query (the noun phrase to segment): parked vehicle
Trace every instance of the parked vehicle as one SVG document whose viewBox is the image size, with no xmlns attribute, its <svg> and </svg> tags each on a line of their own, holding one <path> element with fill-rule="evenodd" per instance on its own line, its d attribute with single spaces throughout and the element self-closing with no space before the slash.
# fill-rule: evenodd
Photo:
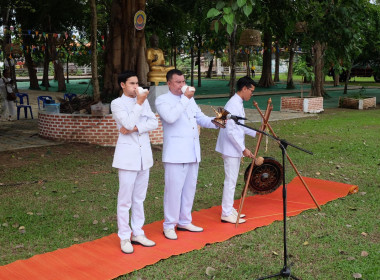
<svg viewBox="0 0 380 280">
<path fill-rule="evenodd" d="M 357 77 L 369 77 L 373 76 L 375 81 L 376 82 L 380 82 L 380 71 L 377 71 L 372 68 L 370 63 L 358 63 L 354 65 L 353 65 L 351 69 L 351 71 L 350 78 Z M 340 74 L 339 79 L 340 82 L 344 82 L 346 79 L 348 72 L 349 71 L 344 71 L 344 72 Z M 334 71 L 330 70 L 328 75 L 334 77 Z"/>
</svg>

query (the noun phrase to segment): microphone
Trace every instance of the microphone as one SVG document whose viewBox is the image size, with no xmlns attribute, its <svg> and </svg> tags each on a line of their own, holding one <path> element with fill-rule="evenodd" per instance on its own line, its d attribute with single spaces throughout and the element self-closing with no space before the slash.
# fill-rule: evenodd
<svg viewBox="0 0 380 280">
<path fill-rule="evenodd" d="M 226 120 L 231 119 L 235 121 L 242 120 L 247 120 L 247 118 L 242 117 L 233 115 L 231 114 L 227 114 L 226 119 L 228 119 Z"/>
</svg>

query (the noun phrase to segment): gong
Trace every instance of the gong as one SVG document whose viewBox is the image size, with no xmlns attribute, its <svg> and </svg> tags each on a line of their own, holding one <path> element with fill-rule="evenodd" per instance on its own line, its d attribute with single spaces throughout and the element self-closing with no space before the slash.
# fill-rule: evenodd
<svg viewBox="0 0 380 280">
<path fill-rule="evenodd" d="M 252 172 L 248 186 L 248 189 L 252 192 L 256 194 L 266 194 L 270 193 L 274 191 L 281 185 L 283 176 L 283 169 L 281 164 L 273 158 L 269 157 L 264 157 L 264 161 L 263 164 L 259 166 L 255 165 L 253 168 Z M 244 176 L 244 181 L 247 182 L 247 179 L 251 165 L 251 163 L 246 169 Z"/>
</svg>

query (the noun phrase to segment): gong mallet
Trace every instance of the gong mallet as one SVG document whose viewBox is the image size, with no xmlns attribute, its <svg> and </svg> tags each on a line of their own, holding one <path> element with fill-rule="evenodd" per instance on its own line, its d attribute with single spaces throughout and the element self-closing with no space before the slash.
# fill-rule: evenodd
<svg viewBox="0 0 380 280">
<path fill-rule="evenodd" d="M 313 200 L 319 211 L 321 211 L 321 207 L 320 206 L 317 202 L 301 175 L 292 161 L 288 154 L 286 152 L 286 156 L 289 162 L 305 187 L 307 191 Z M 260 108 L 258 107 L 258 103 L 255 101 L 254 100 L 253 104 L 256 108 L 263 119 L 265 117 Z M 269 123 L 267 123 L 267 126 L 274 137 L 278 137 L 277 136 Z"/>
<path fill-rule="evenodd" d="M 260 144 L 262 140 L 263 134 L 260 133 L 259 136 L 254 154 L 254 158 L 252 161 L 248 174 L 246 183 L 244 188 L 242 194 L 238 211 L 238 216 L 236 217 L 240 217 L 244 203 L 248 188 L 253 169 L 255 165 L 255 160 L 257 156 L 260 146 Z M 271 106 L 272 100 L 271 102 L 271 98 L 269 98 L 267 104 L 267 108 L 265 112 L 265 116 L 263 117 L 263 121 L 260 128 L 261 131 L 265 130 L 266 127 L 268 122 L 271 111 L 273 108 L 273 106 Z M 239 223 L 239 219 L 237 219 L 235 226 L 235 228 L 237 228 Z M 239 124 L 241 123 L 236 122 Z"/>
</svg>

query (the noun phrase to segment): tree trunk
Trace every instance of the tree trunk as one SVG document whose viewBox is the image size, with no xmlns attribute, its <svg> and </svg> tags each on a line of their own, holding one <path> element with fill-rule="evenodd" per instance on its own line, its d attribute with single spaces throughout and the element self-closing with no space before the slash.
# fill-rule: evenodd
<svg viewBox="0 0 380 280">
<path fill-rule="evenodd" d="M 57 78 L 58 84 L 58 92 L 65 92 L 66 90 L 66 86 L 64 74 L 64 70 L 61 62 L 57 59 L 54 60 L 54 65 L 55 73 Z"/>
<path fill-rule="evenodd" d="M 214 57 L 212 57 L 211 61 L 210 61 L 207 73 L 207 77 L 206 75 L 207 78 L 212 78 L 212 72 Z"/>
<path fill-rule="evenodd" d="M 311 85 L 311 96 L 320 97 L 324 96 L 323 78 L 323 74 L 324 60 L 323 61 L 324 46 L 318 41 L 317 40 L 315 44 L 313 47 L 313 62 L 314 76 L 315 76 L 314 80 Z"/>
<path fill-rule="evenodd" d="M 136 71 L 141 85 L 147 85 L 147 79 L 148 67 L 145 54 L 146 46 L 144 30 L 137 31 L 134 26 L 134 15 L 139 10 L 145 10 L 145 0 L 113 0 L 110 17 L 111 19 L 109 31 L 109 36 L 106 43 L 105 58 L 104 85 L 103 94 L 109 99 L 119 96 L 121 92 L 120 87 L 117 81 L 118 74 L 126 70 L 131 70 Z"/>
<path fill-rule="evenodd" d="M 70 55 L 68 52 L 66 60 L 66 83 L 69 83 L 69 61 Z"/>
<path fill-rule="evenodd" d="M 233 31 L 229 37 L 229 52 L 230 70 L 231 68 L 230 75 L 230 79 L 229 83 L 230 91 L 229 96 L 232 97 L 235 93 L 236 73 L 236 37 L 237 25 L 235 25 Z"/>
<path fill-rule="evenodd" d="M 246 76 L 251 77 L 251 72 L 249 60 L 250 60 L 250 55 L 249 50 L 246 54 Z"/>
<path fill-rule="evenodd" d="M 50 61 L 49 56 L 49 52 L 47 47 L 45 44 L 44 55 L 44 64 L 43 62 L 44 67 L 43 72 L 43 76 L 41 86 L 47 87 L 46 88 L 47 91 L 50 86 L 49 81 L 49 76 L 48 78 L 49 72 L 49 65 Z"/>
<path fill-rule="evenodd" d="M 54 68 L 55 78 L 58 82 L 58 92 L 64 92 L 66 91 L 66 87 L 64 74 L 64 70 L 62 64 L 59 59 L 57 54 L 56 45 L 56 39 L 49 35 L 49 39 L 47 41 L 49 46 L 50 54 L 53 64 Z"/>
<path fill-rule="evenodd" d="M 201 52 L 202 40 L 200 35 L 198 38 L 198 41 L 197 53 L 198 67 L 198 87 L 201 87 L 201 81 L 202 77 L 201 68 Z"/>
<path fill-rule="evenodd" d="M 280 57 L 279 46 L 277 42 L 275 45 L 275 69 L 274 82 L 278 82 L 280 81 L 279 74 L 280 61 Z"/>
<path fill-rule="evenodd" d="M 345 83 L 344 90 L 343 94 L 347 94 L 348 87 L 348 83 L 350 79 L 351 73 L 352 63 L 349 68 L 349 72 L 348 70 L 347 73 Z"/>
<path fill-rule="evenodd" d="M 334 82 L 334 87 L 339 86 L 339 77 L 340 79 L 339 75 L 340 76 L 338 72 L 337 74 L 335 70 L 334 73 L 334 78 L 333 76 Z"/>
<path fill-rule="evenodd" d="M 34 63 L 32 59 L 31 52 L 30 53 L 31 48 L 29 48 L 29 51 L 24 51 L 25 63 L 28 70 L 30 84 L 29 89 L 38 90 L 40 90 L 39 83 L 38 85 L 37 71 L 34 67 Z M 23 36 L 23 39 L 24 43 L 27 42 L 27 38 L 25 38 L 29 36 Z M 29 43 L 28 46 L 30 46 Z"/>
<path fill-rule="evenodd" d="M 169 55 L 170 55 L 169 60 L 169 65 L 171 66 L 175 65 L 173 58 L 174 58 L 173 52 L 174 50 L 173 40 L 172 39 L 169 41 L 171 41 L 171 45 Z M 173 35 L 171 32 L 171 38 L 173 37 Z"/>
<path fill-rule="evenodd" d="M 191 80 L 191 86 L 194 86 L 194 49 L 192 46 L 190 50 L 191 56 L 191 68 L 190 72 Z"/>
<path fill-rule="evenodd" d="M 310 53 L 308 52 L 306 55 L 306 65 L 309 67 L 311 67 L 313 64 Z M 306 83 L 311 83 L 312 81 L 313 80 L 305 75 L 304 78 L 303 82 Z"/>
<path fill-rule="evenodd" d="M 176 70 L 177 68 L 177 49 L 175 46 L 174 51 L 174 59 L 173 57 L 174 61 L 174 66 Z"/>
<path fill-rule="evenodd" d="M 97 13 L 95 0 L 90 0 L 91 16 L 91 69 L 92 77 L 93 93 L 94 101 L 97 102 L 100 100 L 99 82 L 98 77 L 97 53 Z"/>
<path fill-rule="evenodd" d="M 293 67 L 295 51 L 296 43 L 295 41 L 290 44 L 289 45 L 289 63 L 288 67 L 287 84 L 287 89 L 294 89 L 295 87 L 293 79 Z"/>
<path fill-rule="evenodd" d="M 269 87 L 274 85 L 273 78 L 272 80 L 271 64 L 272 50 L 271 52 L 272 39 L 271 32 L 265 30 L 264 35 L 264 47 L 263 62 L 262 75 L 259 81 L 259 86 L 262 87 Z"/>
</svg>

